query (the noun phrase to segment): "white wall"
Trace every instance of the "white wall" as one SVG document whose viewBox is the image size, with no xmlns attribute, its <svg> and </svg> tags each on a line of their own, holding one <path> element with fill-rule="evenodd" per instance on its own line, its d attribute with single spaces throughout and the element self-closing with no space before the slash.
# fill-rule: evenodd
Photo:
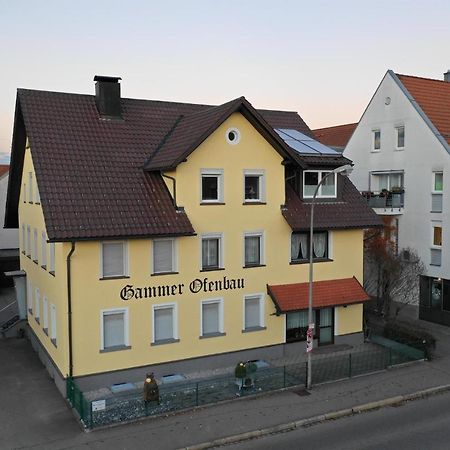
<svg viewBox="0 0 450 450">
<path fill-rule="evenodd" d="M 9 176 L 6 174 L 0 178 L 0 249 L 11 249 L 19 247 L 19 231 L 16 229 L 5 229 L 3 228 L 5 213 L 6 200 L 7 194 L 8 180 Z"/>
<path fill-rule="evenodd" d="M 450 195 L 450 156 L 389 73 L 387 73 L 381 83 L 359 123 L 344 152 L 345 156 L 354 161 L 354 170 L 350 177 L 360 191 L 377 189 L 369 186 L 369 172 L 376 170 L 404 170 L 404 183 L 405 193 L 404 214 L 396 216 L 399 220 L 399 248 L 411 247 L 417 250 L 425 266 L 428 275 L 450 279 L 450 256 L 448 243 L 450 243 L 450 204 L 446 201 Z M 442 220 L 443 232 L 442 261 L 441 267 L 430 266 L 430 250 L 432 239 L 432 220 Z M 431 213 L 432 171 L 444 171 L 443 213 Z M 396 138 L 395 127 L 399 125 L 405 125 L 405 150 L 396 150 L 395 142 Z M 381 148 L 379 152 L 373 152 L 373 129 L 381 129 Z M 384 104 L 387 96 L 392 100 L 389 105 Z"/>
</svg>

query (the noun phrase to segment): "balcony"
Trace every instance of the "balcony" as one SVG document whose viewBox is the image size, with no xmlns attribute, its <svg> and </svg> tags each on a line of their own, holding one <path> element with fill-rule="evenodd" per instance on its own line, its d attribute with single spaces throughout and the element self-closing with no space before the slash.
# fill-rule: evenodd
<svg viewBox="0 0 450 450">
<path fill-rule="evenodd" d="M 404 202 L 404 188 L 390 191 L 384 190 L 378 192 L 374 191 L 369 191 L 361 192 L 361 194 L 367 201 L 369 206 L 373 208 L 376 213 L 382 215 L 396 215 L 403 214 Z"/>
</svg>

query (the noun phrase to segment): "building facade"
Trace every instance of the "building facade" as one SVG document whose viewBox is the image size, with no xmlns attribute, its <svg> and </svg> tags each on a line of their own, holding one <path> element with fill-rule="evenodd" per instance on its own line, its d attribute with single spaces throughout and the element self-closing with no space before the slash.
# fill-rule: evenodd
<svg viewBox="0 0 450 450">
<path fill-rule="evenodd" d="M 277 357 L 303 352 L 307 321 L 307 297 L 302 293 L 308 279 L 308 236 L 310 200 L 320 177 L 348 161 L 341 155 L 328 149 L 313 154 L 296 151 L 291 140 L 295 140 L 297 147 L 313 141 L 310 130 L 296 113 L 256 110 L 243 97 L 217 107 L 120 98 L 120 85 L 117 78 L 97 77 L 96 96 L 18 90 L 6 225 L 20 228 L 21 272 L 26 277 L 28 321 L 32 341 L 62 391 L 66 377 L 75 377 L 83 389 L 106 386 L 121 381 L 140 379 L 150 366 L 156 375 L 232 365 L 240 360 Z M 362 302 L 368 298 L 362 287 L 363 227 L 378 225 L 378 219 L 348 180 L 335 173 L 319 192 L 314 240 L 316 344 L 362 343 Z"/>
<path fill-rule="evenodd" d="M 415 249 L 425 266 L 425 272 L 421 278 L 420 289 L 420 318 L 450 325 L 450 292 L 447 287 L 450 277 L 450 256 L 444 244 L 450 241 L 450 212 L 446 201 L 450 193 L 447 181 L 450 165 L 450 74 L 446 72 L 444 80 L 435 80 L 396 74 L 389 70 L 381 82 L 349 140 L 343 154 L 353 160 L 355 165 L 351 178 L 357 187 L 367 198 L 369 204 L 378 214 L 389 218 L 396 231 L 396 242 L 399 250 L 410 248 Z M 419 297 L 419 292 L 411 292 L 411 297 Z M 408 259 L 409 255 L 406 251 L 404 257 Z"/>
</svg>

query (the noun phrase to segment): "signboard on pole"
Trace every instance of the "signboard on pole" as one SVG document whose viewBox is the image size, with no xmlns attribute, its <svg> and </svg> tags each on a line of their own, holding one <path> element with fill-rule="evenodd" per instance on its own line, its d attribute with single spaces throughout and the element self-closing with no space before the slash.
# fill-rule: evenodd
<svg viewBox="0 0 450 450">
<path fill-rule="evenodd" d="M 308 327 L 307 333 L 306 348 L 306 352 L 308 353 L 312 351 L 313 349 L 313 343 L 314 329 L 315 325 L 314 323 L 310 323 Z"/>
</svg>

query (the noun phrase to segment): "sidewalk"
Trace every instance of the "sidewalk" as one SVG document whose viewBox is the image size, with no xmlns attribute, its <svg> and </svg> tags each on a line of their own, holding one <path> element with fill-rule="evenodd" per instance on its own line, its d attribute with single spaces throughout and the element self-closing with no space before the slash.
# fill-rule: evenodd
<svg viewBox="0 0 450 450">
<path fill-rule="evenodd" d="M 419 321 L 419 326 L 431 327 L 438 340 L 437 347 L 437 358 L 430 362 L 422 362 L 348 380 L 313 387 L 309 395 L 298 395 L 291 391 L 279 392 L 259 397 L 247 398 L 170 416 L 144 420 L 128 425 L 86 433 L 81 432 L 77 427 L 69 410 L 64 408 L 64 400 L 57 397 L 58 393 L 47 390 L 35 389 L 33 393 L 33 404 L 40 405 L 38 414 L 35 408 L 23 408 L 27 404 L 20 389 L 11 377 L 2 378 L 3 382 L 0 386 L 0 397 L 5 398 L 3 390 L 9 390 L 8 412 L 5 407 L 0 414 L 2 438 L 1 448 L 60 449 L 64 448 L 115 449 L 145 449 L 150 447 L 160 449 L 175 449 L 198 444 L 229 436 L 278 425 L 372 402 L 450 383 L 450 353 L 446 351 L 450 346 L 450 328 Z M 26 362 L 33 366 L 29 371 L 20 373 L 24 384 L 30 376 L 36 382 L 37 375 L 45 377 L 45 372 L 38 370 L 34 361 L 37 357 L 27 346 L 27 342 L 14 340 L 21 349 L 22 357 L 34 360 Z M 12 354 L 3 353 L 0 345 L 0 354 L 5 362 Z M 47 378 L 40 385 L 50 386 L 52 381 Z M 22 424 L 27 424 L 27 433 L 21 433 Z M 21 417 L 20 421 L 11 421 L 13 416 Z M 60 425 L 55 426 L 54 419 Z M 32 395 L 28 389 L 27 396 Z"/>
</svg>

